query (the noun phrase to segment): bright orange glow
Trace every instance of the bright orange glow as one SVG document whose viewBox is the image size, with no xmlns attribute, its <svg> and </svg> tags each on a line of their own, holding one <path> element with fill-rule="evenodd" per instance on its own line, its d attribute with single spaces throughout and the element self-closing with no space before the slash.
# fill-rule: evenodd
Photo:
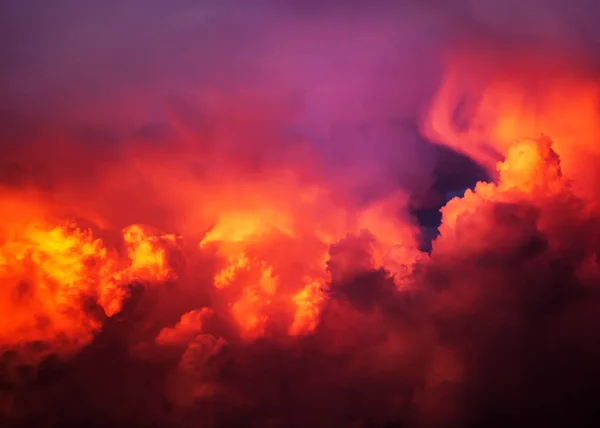
<svg viewBox="0 0 600 428">
<path fill-rule="evenodd" d="M 138 225 L 132 225 L 123 230 L 124 241 L 127 247 L 128 256 L 131 261 L 131 265 L 127 271 L 131 278 L 135 278 L 147 281 L 163 281 L 176 279 L 177 275 L 170 264 L 169 259 L 170 253 L 178 248 L 178 238 L 174 235 L 161 234 L 157 232 L 153 233 L 149 228 Z"/>
<path fill-rule="evenodd" d="M 220 218 L 216 225 L 204 238 L 201 242 L 201 246 L 204 246 L 211 242 L 225 242 L 238 243 L 246 241 L 250 239 L 258 239 L 272 231 L 279 231 L 287 234 L 291 234 L 290 227 L 286 219 L 268 211 L 262 212 L 261 211 L 248 213 L 238 212 L 227 213 Z"/>
<path fill-rule="evenodd" d="M 520 230 L 513 230 L 510 223 L 489 222 L 490 215 L 527 216 L 532 220 L 528 225 L 534 231 L 545 231 L 547 243 L 551 246 L 560 245 L 553 231 L 561 230 L 560 223 L 562 214 L 555 209 L 556 200 L 569 203 L 571 207 L 581 207 L 573 197 L 568 179 L 563 176 L 559 157 L 553 148 L 552 142 L 545 136 L 535 139 L 527 139 L 516 143 L 508 149 L 505 161 L 497 163 L 498 183 L 478 183 L 473 191 L 468 189 L 463 196 L 452 199 L 442 209 L 443 219 L 439 230 L 441 235 L 434 243 L 433 252 L 451 253 L 457 239 L 470 248 L 460 248 L 461 254 L 468 254 L 471 249 L 475 250 L 488 246 L 493 247 L 496 240 L 505 245 L 511 242 L 511 235 L 519 236 Z M 497 204 L 505 204 L 508 214 L 490 214 L 489 210 L 494 210 Z M 575 209 L 570 220 L 585 221 L 579 218 L 580 212 Z M 535 208 L 546 208 L 535 214 Z M 508 230 L 500 230 L 499 226 L 506 226 Z"/>
<path fill-rule="evenodd" d="M 325 299 L 323 287 L 319 282 L 311 282 L 293 297 L 293 301 L 297 307 L 294 316 L 294 320 L 289 330 L 289 334 L 293 336 L 310 333 L 314 331 L 318 323 L 318 319 L 320 311 L 320 307 Z"/>
<path fill-rule="evenodd" d="M 55 351 L 69 353 L 90 340 L 92 335 L 101 325 L 101 320 L 88 315 L 84 308 L 86 298 L 95 301 L 108 310 L 116 303 L 103 297 L 110 287 L 113 264 L 112 256 L 99 239 L 94 239 L 90 231 L 80 229 L 71 224 L 52 226 L 40 222 L 24 226 L 20 233 L 15 233 L 0 246 L 0 277 L 1 289 L 0 310 L 3 315 L 0 319 L 0 344 L 15 345 L 32 341 L 53 342 L 60 348 Z"/>
<path fill-rule="evenodd" d="M 251 287 L 244 288 L 242 296 L 232 306 L 232 313 L 234 318 L 239 325 L 242 337 L 251 340 L 260 337 L 265 333 L 266 324 L 268 320 L 268 316 L 264 312 L 271 302 L 266 297 L 261 295 L 259 291 Z"/>
<path fill-rule="evenodd" d="M 246 255 L 242 252 L 236 257 L 229 257 L 228 261 L 228 265 L 216 274 L 214 279 L 215 287 L 220 289 L 226 287 L 235 277 L 238 271 L 243 270 L 248 270 L 250 267 L 250 262 Z"/>
<path fill-rule="evenodd" d="M 468 189 L 462 198 L 455 198 L 447 203 L 442 209 L 443 215 L 442 230 L 455 227 L 459 216 L 466 212 L 471 212 L 485 200 L 506 201 L 512 201 L 514 192 L 535 195 L 540 198 L 550 194 L 557 193 L 565 189 L 559 159 L 552 147 L 551 141 L 544 136 L 535 140 L 524 140 L 513 145 L 507 152 L 506 161 L 498 163 L 496 168 L 499 175 L 498 184 L 479 182 L 473 191 Z"/>
<path fill-rule="evenodd" d="M 220 261 L 213 277 L 213 286 L 229 311 L 232 320 L 238 327 L 242 338 L 248 340 L 259 338 L 272 330 L 284 330 L 293 336 L 312 333 L 318 324 L 320 309 L 327 298 L 320 286 L 330 281 L 327 266 L 329 247 L 350 234 L 360 234 L 362 230 L 369 230 L 373 235 L 373 266 L 383 266 L 392 247 L 399 243 L 409 248 L 415 248 L 416 229 L 409 220 L 398 217 L 399 209 L 407 203 L 406 195 L 398 194 L 359 209 L 341 206 L 326 188 L 300 182 L 298 177 L 286 170 L 272 175 L 272 181 L 259 180 L 240 183 L 233 190 L 225 183 L 221 194 L 207 201 L 202 211 L 215 211 L 214 221 L 200 240 L 199 251 L 215 251 Z M 415 249 L 402 254 L 408 266 L 413 264 L 419 251 Z"/>
<path fill-rule="evenodd" d="M 525 140 L 511 146 L 508 150 L 506 160 L 498 164 L 497 168 L 500 178 L 500 187 L 506 189 L 514 188 L 527 193 L 533 193 L 536 189 L 545 188 L 556 192 L 561 190 L 564 186 L 557 181 L 562 178 L 562 174 L 558 156 L 551 146 L 550 140 L 546 138 L 540 138 L 536 140 Z"/>
<path fill-rule="evenodd" d="M 140 226 L 133 226 L 124 230 L 123 236 L 127 249 L 127 258 L 120 257 L 116 250 L 109 250 L 101 239 L 95 238 L 91 230 L 82 228 L 73 222 L 58 220 L 52 225 L 45 220 L 46 215 L 41 205 L 27 204 L 25 199 L 11 199 L 7 196 L 0 203 L 9 210 L 1 213 L 5 220 L 0 231 L 0 313 L 0 346 L 16 346 L 32 342 L 43 342 L 49 347 L 30 358 L 38 358 L 49 352 L 68 355 L 88 343 L 102 326 L 102 317 L 91 306 L 96 305 L 109 317 L 119 312 L 129 294 L 127 286 L 131 281 L 163 281 L 175 277 L 167 258 L 168 245 L 176 246 L 175 237 L 167 235 L 154 236 Z M 21 220 L 14 210 L 23 208 Z"/>
<path fill-rule="evenodd" d="M 451 60 L 443 84 L 438 92 L 424 127 L 425 133 L 434 140 L 466 154 L 482 164 L 493 172 L 495 165 L 515 143 L 523 139 L 546 135 L 553 141 L 553 147 L 560 158 L 564 173 L 573 180 L 575 188 L 581 195 L 593 198 L 600 183 L 596 165 L 600 157 L 600 86 L 596 80 L 579 74 L 544 68 L 542 75 L 539 67 L 532 65 L 528 71 L 526 61 L 509 73 L 502 64 L 484 66 L 472 60 L 456 59 Z"/>
<path fill-rule="evenodd" d="M 232 312 L 235 319 L 239 324 L 242 331 L 242 336 L 246 338 L 254 338 L 264 335 L 266 324 L 268 320 L 268 310 L 277 291 L 277 278 L 273 276 L 273 268 L 264 262 L 257 263 L 254 269 L 258 272 L 257 283 L 253 283 L 245 284 L 240 298 L 232 304 Z"/>
<path fill-rule="evenodd" d="M 207 292 L 243 340 L 254 340 L 268 334 L 287 334 L 293 336 L 311 334 L 317 327 L 321 310 L 327 301 L 326 286 L 331 279 L 327 265 L 330 247 L 348 236 L 358 236 L 366 229 L 373 235 L 370 266 L 377 268 L 389 263 L 391 249 L 398 244 L 407 249 L 398 257 L 399 271 L 410 269 L 420 253 L 416 248 L 417 230 L 411 219 L 400 217 L 408 198 L 401 192 L 362 207 L 352 204 L 343 193 L 310 176 L 305 177 L 302 168 L 268 167 L 258 173 L 247 173 L 233 161 L 224 168 L 212 166 L 226 161 L 217 157 L 199 161 L 207 172 L 201 178 L 196 172 L 197 157 L 189 156 L 188 147 L 176 147 L 169 151 L 137 150 L 133 144 L 126 168 L 117 163 L 105 166 L 93 192 L 72 182 L 46 196 L 32 192 L 4 192 L 0 194 L 0 218 L 5 221 L 0 229 L 0 280 L 3 285 L 0 308 L 7 316 L 1 319 L 0 345 L 9 346 L 39 340 L 60 348 L 76 350 L 90 342 L 103 325 L 103 317 L 112 317 L 120 313 L 131 294 L 131 284 L 155 287 L 183 282 L 191 293 Z M 188 312 L 172 330 L 164 330 L 155 338 L 158 344 L 170 343 L 181 335 L 201 334 L 203 315 L 201 306 Z M 213 278 L 209 288 L 191 278 L 207 273 Z M 194 265 L 200 257 L 211 257 L 215 265 Z M 87 309 L 91 303 L 102 309 L 100 313 Z M 65 215 L 77 219 L 64 224 Z M 159 223 L 166 233 L 150 226 Z M 170 234 L 169 227 L 182 233 Z"/>
</svg>

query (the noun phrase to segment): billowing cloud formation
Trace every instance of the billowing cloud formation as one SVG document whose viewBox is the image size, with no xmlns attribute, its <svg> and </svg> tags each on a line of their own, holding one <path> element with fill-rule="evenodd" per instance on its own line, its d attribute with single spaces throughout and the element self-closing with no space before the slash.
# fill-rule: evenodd
<svg viewBox="0 0 600 428">
<path fill-rule="evenodd" d="M 484 426 L 579 426 L 597 416 L 599 307 L 597 138 L 598 104 L 594 49 L 597 39 L 587 19 L 594 12 L 568 10 L 566 3 L 460 2 L 451 8 L 441 2 L 417 3 L 266 2 L 261 6 L 238 2 L 207 4 L 145 2 L 143 9 L 131 1 L 93 6 L 67 1 L 44 4 L 4 2 L 0 14 L 6 34 L 1 48 L 2 169 L 0 173 L 0 420 L 3 426 L 283 427 Z M 430 253 L 421 251 L 421 231 L 410 213 L 417 205 L 432 206 L 464 175 L 433 142 L 465 154 L 483 166 L 493 180 L 483 181 L 441 208 L 442 220 Z"/>
</svg>

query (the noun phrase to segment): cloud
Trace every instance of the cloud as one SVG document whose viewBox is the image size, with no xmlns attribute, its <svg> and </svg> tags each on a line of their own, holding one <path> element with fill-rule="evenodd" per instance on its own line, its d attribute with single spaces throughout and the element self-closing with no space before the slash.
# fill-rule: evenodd
<svg viewBox="0 0 600 428">
<path fill-rule="evenodd" d="M 469 2 L 320 2 L 212 3 L 112 2 L 93 5 L 64 1 L 43 5 L 21 0 L 0 5 L 4 41 L 0 47 L 1 174 L 0 211 L 0 306 L 9 316 L 0 322 L 0 421 L 7 426 L 201 426 L 317 427 L 575 425 L 595 415 L 598 299 L 597 120 L 596 43 L 591 3 L 576 10 L 564 3 Z M 409 211 L 441 206 L 444 194 L 482 178 L 489 179 L 444 205 L 439 233 L 429 254 L 419 250 L 421 231 Z"/>
</svg>

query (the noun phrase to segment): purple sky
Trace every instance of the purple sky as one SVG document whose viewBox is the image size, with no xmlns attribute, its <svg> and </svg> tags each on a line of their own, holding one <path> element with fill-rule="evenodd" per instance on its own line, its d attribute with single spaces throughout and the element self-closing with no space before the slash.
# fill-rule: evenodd
<svg viewBox="0 0 600 428">
<path fill-rule="evenodd" d="M 204 126 L 226 126 L 237 131 L 239 146 L 251 146 L 256 155 L 278 162 L 276 147 L 261 145 L 244 117 L 246 111 L 262 112 L 261 126 L 279 135 L 282 146 L 297 137 L 307 140 L 323 160 L 331 177 L 350 176 L 363 187 L 384 188 L 400 185 L 414 192 L 423 192 L 436 180 L 434 171 L 442 154 L 418 136 L 419 123 L 443 73 L 442 59 L 455 48 L 473 45 L 491 52 L 510 53 L 513 48 L 543 50 L 584 57 L 591 67 L 596 67 L 600 33 L 595 27 L 599 7 L 591 0 L 580 0 L 575 8 L 569 1 L 468 0 L 454 1 L 231 1 L 65 1 L 6 0 L 0 4 L 0 117 L 5 143 L 29 139 L 45 125 L 60 129 L 86 144 L 125 141 L 133 134 L 161 140 L 175 122 L 200 134 Z"/>
</svg>

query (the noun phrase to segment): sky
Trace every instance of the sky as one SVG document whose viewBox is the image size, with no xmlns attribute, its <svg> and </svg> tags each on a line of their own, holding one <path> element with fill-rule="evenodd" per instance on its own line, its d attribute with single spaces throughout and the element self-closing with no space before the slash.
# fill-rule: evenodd
<svg viewBox="0 0 600 428">
<path fill-rule="evenodd" d="M 420 427 L 536 425 L 575 427 L 583 416 L 593 416 L 600 378 L 596 369 L 600 272 L 599 137 L 600 5 L 591 0 L 504 0 L 308 1 L 4 0 L 0 6 L 0 311 L 10 314 L 0 321 L 0 418 L 8 426 L 67 426 L 214 427 Z"/>
</svg>

